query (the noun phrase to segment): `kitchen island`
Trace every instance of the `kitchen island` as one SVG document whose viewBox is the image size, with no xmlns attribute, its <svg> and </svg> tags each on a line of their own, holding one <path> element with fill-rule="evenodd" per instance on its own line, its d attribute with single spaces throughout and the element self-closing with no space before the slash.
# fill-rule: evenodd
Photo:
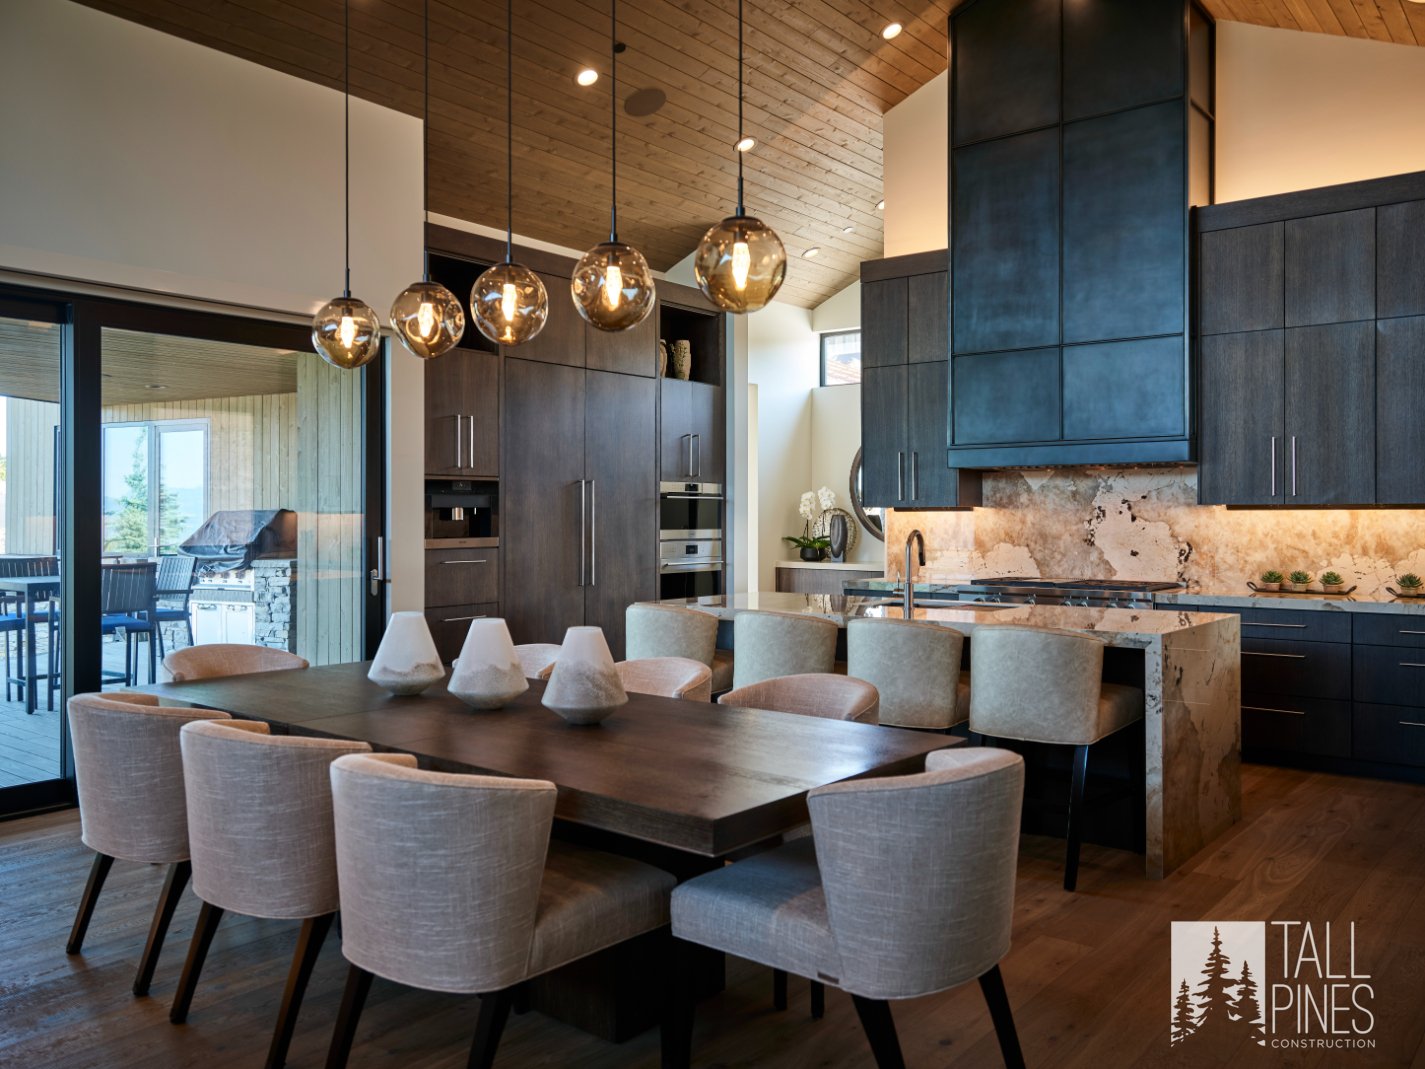
<svg viewBox="0 0 1425 1069">
<path fill-rule="evenodd" d="M 1061 628 L 1095 634 L 1115 648 L 1141 652 L 1145 704 L 1146 872 L 1157 879 L 1175 870 L 1241 818 L 1240 747 L 1240 621 L 1236 615 L 1190 611 L 971 603 L 941 604 L 915 607 L 914 618 L 953 628 L 966 634 L 972 651 L 976 626 L 1000 624 Z M 802 613 L 828 618 L 843 626 L 851 618 L 902 618 L 901 604 L 883 599 L 825 595 L 755 593 L 670 601 L 729 620 L 739 611 L 754 610 Z"/>
</svg>

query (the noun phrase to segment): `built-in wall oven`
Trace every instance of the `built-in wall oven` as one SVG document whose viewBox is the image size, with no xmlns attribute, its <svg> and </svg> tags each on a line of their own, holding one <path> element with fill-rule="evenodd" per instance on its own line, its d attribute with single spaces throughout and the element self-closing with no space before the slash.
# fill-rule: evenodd
<svg viewBox="0 0 1425 1069">
<path fill-rule="evenodd" d="M 662 482 L 660 486 L 660 531 L 659 536 L 660 598 L 681 598 L 717 595 L 724 593 L 725 561 L 723 550 L 725 500 L 721 484 L 689 482 Z"/>
</svg>

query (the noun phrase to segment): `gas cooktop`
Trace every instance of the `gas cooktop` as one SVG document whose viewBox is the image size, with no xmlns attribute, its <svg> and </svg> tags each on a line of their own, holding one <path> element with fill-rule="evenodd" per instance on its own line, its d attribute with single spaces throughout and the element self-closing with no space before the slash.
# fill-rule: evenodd
<svg viewBox="0 0 1425 1069">
<path fill-rule="evenodd" d="M 1179 583 L 1110 579 L 1077 579 L 1009 576 L 980 579 L 955 587 L 958 600 L 1095 607 L 1151 608 L 1153 593 L 1183 589 Z"/>
</svg>

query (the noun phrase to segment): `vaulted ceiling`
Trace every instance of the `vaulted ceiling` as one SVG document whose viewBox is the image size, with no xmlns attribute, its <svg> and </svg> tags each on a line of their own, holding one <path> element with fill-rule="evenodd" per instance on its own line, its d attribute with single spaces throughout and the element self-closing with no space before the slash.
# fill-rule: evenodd
<svg viewBox="0 0 1425 1069">
<path fill-rule="evenodd" d="M 1267 26 L 1413 45 L 1425 45 L 1425 5 L 1407 0 L 1203 0 L 1204 7 L 1217 19 L 1243 22 Z"/>
</svg>

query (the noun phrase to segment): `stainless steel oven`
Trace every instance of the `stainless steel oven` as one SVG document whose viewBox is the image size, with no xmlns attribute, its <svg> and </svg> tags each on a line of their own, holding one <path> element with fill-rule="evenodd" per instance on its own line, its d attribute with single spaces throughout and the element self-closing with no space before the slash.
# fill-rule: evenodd
<svg viewBox="0 0 1425 1069">
<path fill-rule="evenodd" d="M 723 534 L 725 501 L 722 484 L 685 482 L 661 482 L 659 497 L 660 521 L 660 541 L 721 539 Z"/>
</svg>

